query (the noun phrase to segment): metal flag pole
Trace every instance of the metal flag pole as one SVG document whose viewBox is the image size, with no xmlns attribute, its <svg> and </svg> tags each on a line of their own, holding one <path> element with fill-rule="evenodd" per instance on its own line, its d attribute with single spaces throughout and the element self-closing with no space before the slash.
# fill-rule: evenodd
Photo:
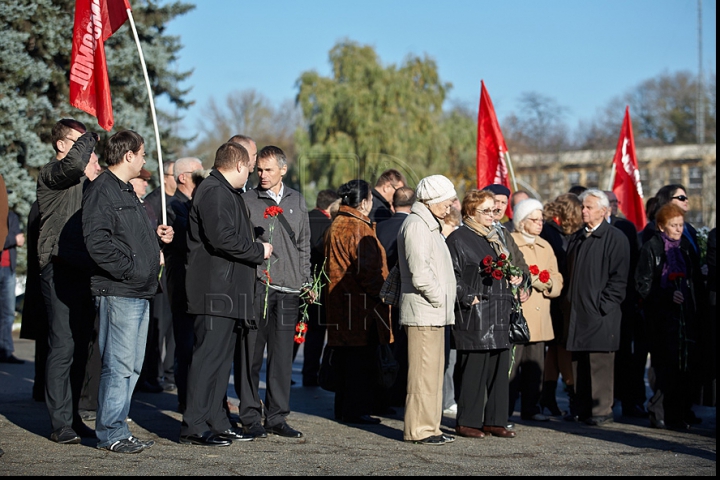
<svg viewBox="0 0 720 480">
<path fill-rule="evenodd" d="M 612 191 L 613 189 L 615 179 L 616 175 L 616 168 L 617 168 L 615 163 L 613 159 L 611 170 L 607 191 Z"/>
<path fill-rule="evenodd" d="M 160 137 L 155 107 L 148 73 L 144 57 L 139 38 L 132 13 L 129 7 L 127 11 L 128 16 L 139 54 L 147 88 L 153 122 L 157 147 L 160 181 L 162 213 L 162 224 L 167 225 L 166 202 L 164 180 L 164 172 L 161 145 Z"/>
<path fill-rule="evenodd" d="M 514 171 L 510 157 L 509 151 L 505 151 L 505 156 L 509 172 L 513 187 L 513 191 L 515 192 L 518 190 L 517 187 L 517 183 L 515 177 Z"/>
</svg>

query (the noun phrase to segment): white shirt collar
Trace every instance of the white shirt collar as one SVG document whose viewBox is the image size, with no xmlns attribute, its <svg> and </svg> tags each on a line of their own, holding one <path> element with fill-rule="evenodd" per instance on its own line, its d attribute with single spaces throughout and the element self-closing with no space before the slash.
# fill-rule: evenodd
<svg viewBox="0 0 720 480">
<path fill-rule="evenodd" d="M 279 204 L 284 194 L 284 183 L 281 183 L 281 187 L 277 195 L 270 189 L 266 190 L 267 195 L 272 199 L 278 204 Z"/>
</svg>

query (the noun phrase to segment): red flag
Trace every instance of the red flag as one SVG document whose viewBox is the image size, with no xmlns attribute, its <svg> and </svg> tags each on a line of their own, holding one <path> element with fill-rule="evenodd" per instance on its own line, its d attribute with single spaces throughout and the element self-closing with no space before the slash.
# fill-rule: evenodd
<svg viewBox="0 0 720 480">
<path fill-rule="evenodd" d="M 128 0 L 76 0 L 70 73 L 70 104 L 75 107 L 97 117 L 99 125 L 108 132 L 114 124 L 108 74 L 104 47 L 104 43 L 128 18 L 127 11 L 130 7 Z"/>
<path fill-rule="evenodd" d="M 613 162 L 616 169 L 616 173 L 612 190 L 618 198 L 620 209 L 627 219 L 633 223 L 639 231 L 646 226 L 646 218 L 640 174 L 637 161 L 629 107 L 627 106 Z"/>
<path fill-rule="evenodd" d="M 502 184 L 511 190 L 507 161 L 508 150 L 497 119 L 492 102 L 483 81 L 481 79 L 481 94 L 479 108 L 476 166 L 477 172 L 477 186 L 481 189 L 490 184 Z M 512 219 L 512 210 L 509 204 L 505 215 Z"/>
</svg>

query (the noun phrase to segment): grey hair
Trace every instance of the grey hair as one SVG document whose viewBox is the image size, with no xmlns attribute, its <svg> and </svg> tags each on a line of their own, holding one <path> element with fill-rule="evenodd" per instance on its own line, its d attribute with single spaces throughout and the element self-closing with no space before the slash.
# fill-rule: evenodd
<svg viewBox="0 0 720 480">
<path fill-rule="evenodd" d="M 195 170 L 202 169 L 202 162 L 199 158 L 193 157 L 184 157 L 175 161 L 175 166 L 173 174 L 175 181 L 178 183 L 179 175 L 184 173 L 188 173 L 188 168 L 194 164 L 199 163 L 201 167 Z"/>
<path fill-rule="evenodd" d="M 606 194 L 602 191 L 598 189 L 588 189 L 579 195 L 579 199 L 582 203 L 583 200 L 589 196 L 593 196 L 599 200 L 599 206 L 606 208 L 610 208 L 609 200 Z"/>
</svg>

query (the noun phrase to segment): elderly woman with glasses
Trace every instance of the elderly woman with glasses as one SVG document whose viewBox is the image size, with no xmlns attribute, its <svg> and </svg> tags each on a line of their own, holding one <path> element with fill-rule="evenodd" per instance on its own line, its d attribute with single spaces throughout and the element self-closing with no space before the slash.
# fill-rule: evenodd
<svg viewBox="0 0 720 480">
<path fill-rule="evenodd" d="M 494 266 L 502 266 L 513 259 L 494 224 L 495 197 L 491 191 L 475 191 L 467 194 L 462 203 L 463 225 L 449 236 L 447 240 L 457 284 L 457 298 L 453 331 L 457 354 L 454 376 L 455 394 L 457 401 L 456 434 L 471 438 L 484 438 L 487 434 L 511 439 L 517 434 L 507 428 L 508 420 L 509 387 L 508 374 L 510 359 L 509 325 L 513 298 L 511 286 L 519 287 L 529 275 L 525 272 L 508 276 L 496 272 Z"/>
<path fill-rule="evenodd" d="M 533 421 L 546 421 L 550 419 L 543 414 L 539 402 L 542 390 L 545 348 L 545 342 L 553 340 L 554 334 L 550 309 L 551 299 L 559 296 L 563 286 L 563 278 L 559 272 L 557 259 L 550 244 L 539 236 L 543 229 L 543 205 L 536 199 L 528 199 L 520 202 L 514 207 L 513 218 L 515 230 L 512 235 L 529 266 L 533 293 L 523 305 L 524 315 L 529 327 L 531 341 L 526 344 L 515 345 L 514 361 L 511 367 L 509 414 L 512 415 L 518 396 L 521 400 L 521 419 Z"/>
</svg>

